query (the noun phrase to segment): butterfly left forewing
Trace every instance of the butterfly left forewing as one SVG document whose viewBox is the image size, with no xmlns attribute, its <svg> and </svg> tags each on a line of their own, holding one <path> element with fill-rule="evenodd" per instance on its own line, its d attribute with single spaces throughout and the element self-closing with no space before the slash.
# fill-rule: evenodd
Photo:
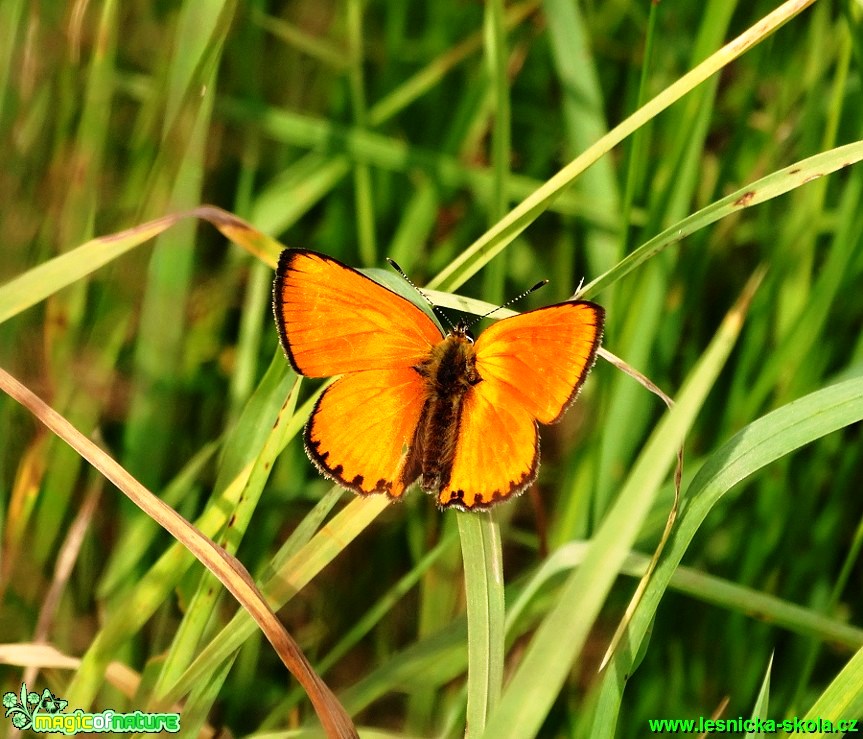
<svg viewBox="0 0 863 739">
<path fill-rule="evenodd" d="M 411 465 L 415 435 L 425 399 L 425 389 L 420 377 L 412 368 L 375 370 L 347 374 L 328 387 L 320 397 L 306 427 L 305 442 L 308 455 L 325 476 L 360 494 L 384 493 L 398 499 L 416 476 L 415 472 L 406 480 L 407 471 L 416 468 Z"/>
<path fill-rule="evenodd" d="M 450 476 L 437 495 L 441 507 L 456 507 L 468 510 L 486 508 L 520 493 L 535 479 L 539 463 L 539 443 L 537 421 L 547 424 L 559 420 L 576 395 L 594 362 L 601 339 L 604 313 L 600 306 L 586 301 L 570 301 L 529 312 L 498 322 L 481 334 L 475 345 L 477 373 L 481 379 L 464 397 L 458 423 L 456 447 Z"/>
<path fill-rule="evenodd" d="M 498 322 L 482 333 L 476 343 L 477 370 L 483 379 L 504 385 L 511 402 L 520 403 L 539 423 L 548 424 L 558 421 L 575 398 L 595 360 L 601 340 L 604 321 L 604 308 L 588 301 L 568 301 L 527 312 Z"/>
</svg>

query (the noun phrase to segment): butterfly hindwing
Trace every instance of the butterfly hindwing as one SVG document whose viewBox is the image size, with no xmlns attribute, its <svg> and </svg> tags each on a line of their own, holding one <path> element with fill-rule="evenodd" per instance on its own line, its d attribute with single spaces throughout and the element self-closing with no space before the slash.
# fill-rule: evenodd
<svg viewBox="0 0 863 739">
<path fill-rule="evenodd" d="M 483 381 L 472 387 L 463 400 L 457 431 L 455 454 L 449 478 L 438 494 L 438 502 L 441 507 L 454 507 L 467 510 L 487 508 L 523 491 L 535 479 L 539 461 L 539 441 L 537 425 L 530 413 L 520 404 L 511 402 L 504 394 L 507 389 L 501 383 Z"/>
<path fill-rule="evenodd" d="M 400 498 L 406 486 L 402 476 L 406 465 L 410 460 L 415 434 L 423 407 L 425 392 L 421 378 L 412 368 L 351 372 L 333 383 L 320 397 L 306 427 L 305 440 L 307 453 L 323 473 L 343 486 L 362 494 L 386 492 L 392 498 Z"/>
<path fill-rule="evenodd" d="M 411 302 L 355 270 L 330 257 L 302 249 L 287 249 L 281 253 L 274 287 L 274 312 L 282 345 L 294 369 L 305 376 L 323 377 L 365 370 L 409 367 L 421 359 L 442 337 L 440 330 L 424 312 Z"/>
</svg>

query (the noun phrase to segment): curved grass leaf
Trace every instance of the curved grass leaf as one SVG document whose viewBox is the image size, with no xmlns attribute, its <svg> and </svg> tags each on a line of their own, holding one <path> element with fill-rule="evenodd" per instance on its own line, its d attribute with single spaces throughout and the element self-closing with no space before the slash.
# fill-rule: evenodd
<svg viewBox="0 0 863 739">
<path fill-rule="evenodd" d="M 863 157 L 863 140 L 823 152 L 790 165 L 741 188 L 729 195 L 696 212 L 658 234 L 626 257 L 607 272 L 589 283 L 578 293 L 580 297 L 589 298 L 620 279 L 669 246 L 678 242 L 687 236 L 741 209 L 765 202 L 795 189 L 807 183 L 860 161 Z"/>
<path fill-rule="evenodd" d="M 481 736 L 488 716 L 499 700 L 503 676 L 505 629 L 503 568 L 499 526 L 492 511 L 485 515 L 470 513 L 458 513 L 457 518 L 463 555 L 468 639 L 467 726 L 466 736 Z"/>
<path fill-rule="evenodd" d="M 594 729 L 596 737 L 612 737 L 625 682 L 632 670 L 634 657 L 647 634 L 661 598 L 690 543 L 710 510 L 734 486 L 770 463 L 819 438 L 863 419 L 863 378 L 857 377 L 817 391 L 784 406 L 751 423 L 710 456 L 687 489 L 675 531 L 631 620 L 622 645 L 610 662 L 603 677 Z"/>
<path fill-rule="evenodd" d="M 0 369 L 0 384 L 5 392 L 30 410 L 40 421 L 72 447 L 124 493 L 145 513 L 159 522 L 175 539 L 183 544 L 234 596 L 267 637 L 286 666 L 305 688 L 323 724 L 332 735 L 349 737 L 357 735 L 351 721 L 331 691 L 316 674 L 300 649 L 279 621 L 241 563 L 215 544 L 175 511 L 141 485 L 119 464 L 7 373 Z"/>
<path fill-rule="evenodd" d="M 569 577 L 554 607 L 540 626 L 514 676 L 506 688 L 498 710 L 493 713 L 484 736 L 517 739 L 536 735 L 575 660 L 581 652 L 591 627 L 653 503 L 661 483 L 673 463 L 677 451 L 721 369 L 738 335 L 746 308 L 760 279 L 757 275 L 722 324 L 717 334 L 684 385 L 675 404 L 662 419 L 642 451 L 614 504 L 593 539 L 583 565 Z"/>
<path fill-rule="evenodd" d="M 852 658 L 818 698 L 804 717 L 804 721 L 816 720 L 820 719 L 831 721 L 836 727 L 841 720 L 855 719 L 863 714 L 863 649 L 861 649 Z M 813 732 L 807 736 L 836 736 L 836 733 Z"/>
<path fill-rule="evenodd" d="M 0 324 L 109 263 L 128 251 L 158 235 L 185 218 L 196 217 L 209 221 L 227 237 L 274 267 L 283 247 L 238 217 L 214 206 L 203 205 L 186 212 L 165 216 L 107 236 L 97 237 L 57 257 L 42 263 L 0 287 Z"/>
</svg>

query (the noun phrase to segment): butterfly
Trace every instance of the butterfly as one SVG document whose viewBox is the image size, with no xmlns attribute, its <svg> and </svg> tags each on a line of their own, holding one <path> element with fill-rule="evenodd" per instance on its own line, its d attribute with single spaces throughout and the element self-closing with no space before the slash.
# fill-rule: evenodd
<svg viewBox="0 0 863 739">
<path fill-rule="evenodd" d="M 68 705 L 68 701 L 64 699 L 59 699 L 46 688 L 41 697 L 41 707 L 46 713 L 53 714 L 64 711 Z"/>
<path fill-rule="evenodd" d="M 439 507 L 482 511 L 524 491 L 536 478 L 540 456 L 538 425 L 558 422 L 576 396 L 594 362 L 602 334 L 605 309 L 589 301 L 567 301 L 500 320 L 481 333 L 475 343 L 463 323 L 445 335 L 426 312 L 407 299 L 331 257 L 303 249 L 287 249 L 281 253 L 274 283 L 273 309 L 282 346 L 293 369 L 303 376 L 318 378 L 342 375 L 318 398 L 304 432 L 306 453 L 324 476 L 361 495 L 383 493 L 396 500 L 417 480 L 422 490 L 435 495 Z"/>
</svg>

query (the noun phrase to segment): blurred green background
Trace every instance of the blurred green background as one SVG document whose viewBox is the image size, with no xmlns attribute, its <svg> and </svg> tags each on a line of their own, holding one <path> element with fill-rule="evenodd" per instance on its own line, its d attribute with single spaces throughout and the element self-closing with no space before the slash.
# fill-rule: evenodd
<svg viewBox="0 0 863 739">
<path fill-rule="evenodd" d="M 323 251 L 359 267 L 381 267 L 390 256 L 421 286 L 434 277 L 512 208 L 622 120 L 779 5 L 773 2 L 648 0 L 406 3 L 400 0 L 127 2 L 0 2 L 0 285 L 90 240 L 203 203 L 218 204 L 285 244 Z M 751 715 L 773 654 L 768 716 L 804 715 L 863 644 L 860 560 L 863 460 L 860 425 L 851 419 L 813 433 L 815 440 L 750 476 L 712 510 L 685 553 L 692 580 L 666 590 L 620 700 L 603 703 L 597 668 L 636 586 L 631 576 L 618 576 L 562 688 L 550 686 L 550 710 L 542 709 L 539 736 L 646 736 L 648 718 Z M 188 220 L 69 286 L 47 286 L 50 297 L 0 323 L 0 363 L 189 519 L 221 509 L 210 536 L 225 536 L 223 494 L 244 463 L 255 458 L 292 383 L 268 308 L 272 271 L 208 226 Z M 684 493 L 700 466 L 745 426 L 796 399 L 860 376 L 863 369 L 863 169 L 856 164 L 701 228 L 592 296 L 607 309 L 605 346 L 675 397 L 757 266 L 767 267 L 736 345 L 687 435 Z M 863 5 L 820 0 L 649 122 L 583 173 L 498 256 L 458 289 L 463 294 L 497 304 L 546 277 L 552 284 L 515 307 L 522 309 L 563 300 L 655 235 L 738 189 L 810 156 L 863 139 Z M 95 656 L 69 686 L 75 670 L 46 668 L 35 681 L 103 708 L 143 708 L 193 660 L 237 609 L 218 589 L 200 609 L 189 604 L 207 590 L 200 564 L 176 566 L 173 577 L 153 574 L 171 539 L 5 395 L 0 398 L 1 642 L 48 641 L 68 656 L 107 655 L 143 675 L 130 689 L 105 680 Z M 466 657 L 462 566 L 455 521 L 416 491 L 383 514 L 279 611 L 281 618 L 367 735 L 460 736 L 464 731 Z M 553 553 L 593 536 L 613 505 L 665 407 L 631 379 L 600 360 L 563 424 L 542 430 L 543 466 L 536 488 L 498 510 L 508 605 Z M 183 731 L 217 727 L 238 735 L 316 724 L 309 708 L 267 643 L 253 635 L 228 662 L 215 662 L 173 696 L 190 697 Z M 232 547 L 254 576 L 262 573 L 284 541 L 300 552 L 331 506 L 346 503 L 317 474 L 293 436 Z M 506 676 L 516 670 L 534 627 L 559 603 L 563 573 L 539 582 L 508 636 Z M 634 549 L 650 556 L 665 525 L 674 490 L 668 477 L 642 526 Z M 74 561 L 46 615 L 46 596 L 68 550 Z M 0 665 L 0 691 L 19 690 L 22 668 Z M 852 679 L 845 719 L 863 715 Z M 65 538 L 83 509 L 79 549 Z M 123 620 L 127 604 L 137 602 L 142 624 Z M 316 389 L 310 381 L 299 392 L 300 404 Z"/>
</svg>

